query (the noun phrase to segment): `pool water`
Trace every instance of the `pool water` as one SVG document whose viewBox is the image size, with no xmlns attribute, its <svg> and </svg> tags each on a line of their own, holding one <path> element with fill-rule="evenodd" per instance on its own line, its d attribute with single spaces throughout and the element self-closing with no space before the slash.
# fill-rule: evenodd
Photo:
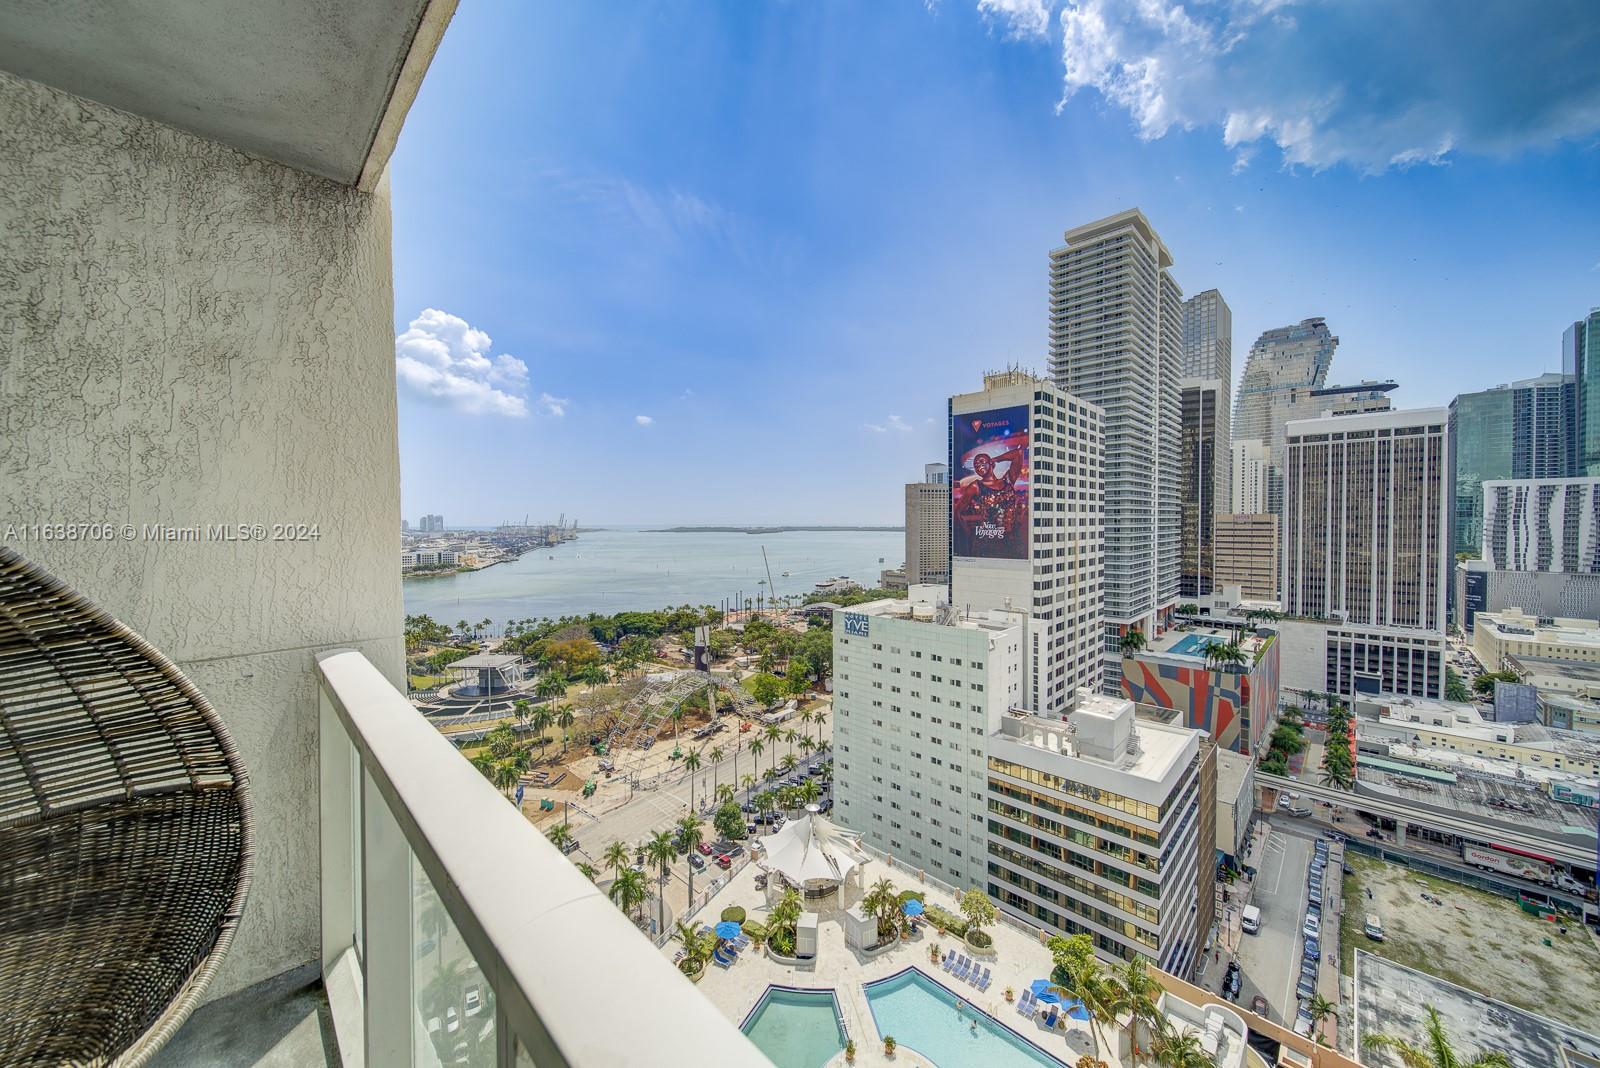
<svg viewBox="0 0 1600 1068">
<path fill-rule="evenodd" d="M 836 999 L 830 990 L 799 990 L 770 986 L 740 1028 L 778 1068 L 819 1068 L 845 1047 L 845 1037 L 840 1025 Z"/>
<path fill-rule="evenodd" d="M 1214 643 L 1221 643 L 1221 639 L 1208 635 L 1198 635 L 1192 634 L 1185 636 L 1177 641 L 1166 651 L 1167 655 L 1172 655 L 1192 657 L 1203 659 L 1208 646 Z"/>
<path fill-rule="evenodd" d="M 939 1068 L 1066 1068 L 1062 1062 L 966 1003 L 958 1014 L 956 1003 L 959 997 L 917 969 L 911 968 L 896 975 L 864 987 L 880 1038 L 889 1036 L 932 1061 Z"/>
</svg>

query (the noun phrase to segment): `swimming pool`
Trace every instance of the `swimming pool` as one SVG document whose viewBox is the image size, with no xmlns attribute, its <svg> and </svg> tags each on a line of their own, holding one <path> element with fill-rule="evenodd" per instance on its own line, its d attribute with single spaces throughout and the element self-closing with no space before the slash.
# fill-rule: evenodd
<svg viewBox="0 0 1600 1068">
<path fill-rule="evenodd" d="M 742 1024 L 741 1029 L 778 1068 L 819 1068 L 845 1047 L 845 1037 L 834 992 L 827 990 L 809 990 L 771 985 Z"/>
<path fill-rule="evenodd" d="M 1224 644 L 1223 640 L 1211 635 L 1189 634 L 1179 639 L 1166 651 L 1166 655 L 1172 655 L 1192 657 L 1199 659 L 1204 659 L 1206 648 L 1213 643 Z"/>
<path fill-rule="evenodd" d="M 864 987 L 880 1038 L 889 1036 L 932 1061 L 939 1068 L 1066 1068 L 1065 1064 L 966 1002 L 958 1014 L 956 1004 L 958 996 L 914 967 Z"/>
</svg>

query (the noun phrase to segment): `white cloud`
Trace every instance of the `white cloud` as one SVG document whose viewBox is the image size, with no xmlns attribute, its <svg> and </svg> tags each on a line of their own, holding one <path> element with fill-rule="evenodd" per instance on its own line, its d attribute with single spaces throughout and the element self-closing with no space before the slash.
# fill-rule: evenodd
<svg viewBox="0 0 1600 1068">
<path fill-rule="evenodd" d="M 439 403 L 466 414 L 493 414 L 514 417 L 527 416 L 528 368 L 523 361 L 506 353 L 491 357 L 492 338 L 459 317 L 430 307 L 424 310 L 395 341 L 396 371 L 400 388 L 425 401 Z"/>
<path fill-rule="evenodd" d="M 569 398 L 556 397 L 546 392 L 542 392 L 539 397 L 539 407 L 545 414 L 555 417 L 564 416 L 566 408 L 572 403 Z"/>
<path fill-rule="evenodd" d="M 642 427 L 646 427 L 652 425 L 654 421 L 653 417 L 641 414 L 634 417 L 636 424 Z"/>
<path fill-rule="evenodd" d="M 1477 5 L 1466 18 L 1456 0 L 1412 0 L 1403 4 L 1353 4 L 1327 0 L 975 0 L 984 17 L 1006 20 L 1014 37 L 1048 35 L 1051 13 L 1057 13 L 1064 70 L 1062 108 L 1085 89 L 1127 112 L 1141 138 L 1156 139 L 1176 129 L 1215 128 L 1235 155 L 1235 173 L 1247 166 L 1258 145 L 1275 144 L 1285 165 L 1320 169 L 1344 163 L 1369 173 L 1424 164 L 1441 165 L 1458 152 L 1505 156 L 1565 139 L 1587 138 L 1600 129 L 1600 79 L 1593 78 L 1591 57 L 1600 49 L 1600 20 L 1594 18 L 1593 0 L 1549 0 L 1537 6 L 1512 3 Z"/>
<path fill-rule="evenodd" d="M 1029 37 L 1045 37 L 1048 33 L 1053 4 L 1053 0 L 978 0 L 978 8 L 987 18 L 1008 24 L 1009 36 L 1018 38 Z"/>
<path fill-rule="evenodd" d="M 891 414 L 884 423 L 864 423 L 863 428 L 874 433 L 888 433 L 892 431 L 906 433 L 911 432 L 914 428 L 900 416 Z"/>
</svg>

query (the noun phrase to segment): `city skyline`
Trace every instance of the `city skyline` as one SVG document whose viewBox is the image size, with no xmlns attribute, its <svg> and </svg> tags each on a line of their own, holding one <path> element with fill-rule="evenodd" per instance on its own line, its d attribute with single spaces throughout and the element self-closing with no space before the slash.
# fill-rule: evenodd
<svg viewBox="0 0 1600 1068">
<path fill-rule="evenodd" d="M 1449 152 L 1376 162 L 1347 147 L 1372 116 L 1326 116 L 1314 151 L 1241 137 L 1228 116 L 1257 104 L 1243 87 L 1215 87 L 1211 101 L 1175 93 L 1167 127 L 1116 93 L 1114 70 L 1062 94 L 1068 31 L 1048 4 L 947 3 L 867 9 L 842 19 L 821 8 L 654 9 L 648 18 L 576 8 L 458 12 L 395 153 L 396 335 L 406 335 L 400 405 L 404 512 L 441 511 L 465 523 L 562 510 L 598 523 L 894 523 L 904 482 L 943 451 L 942 398 L 977 373 L 1014 362 L 1044 372 L 1048 338 L 1043 273 L 1063 230 L 1137 205 L 1171 246 L 1185 297 L 1216 287 L 1234 308 L 1234 390 L 1250 343 L 1264 330 L 1321 315 L 1341 340 L 1338 380 L 1397 379 L 1396 408 L 1447 404 L 1455 392 L 1558 370 L 1561 332 L 1600 301 L 1599 229 L 1583 196 L 1600 178 L 1600 152 L 1570 116 L 1574 97 L 1536 24 L 1514 32 L 1553 72 L 1519 81 L 1540 119 L 1525 135 L 1493 130 L 1489 103 L 1464 98 L 1417 143 L 1455 135 Z M 1442 76 L 1485 58 L 1492 27 L 1429 49 L 1416 62 Z M 1426 92 L 1382 64 L 1393 114 L 1427 124 Z M 1112 55 L 1161 54 L 1137 27 L 1110 18 Z M 804 444 L 778 463 L 747 443 L 770 439 Z M 1249 58 L 1258 76 L 1298 53 Z M 1300 75 L 1340 86 L 1338 73 L 1314 67 Z M 1245 27 L 1266 42 L 1289 32 Z"/>
</svg>

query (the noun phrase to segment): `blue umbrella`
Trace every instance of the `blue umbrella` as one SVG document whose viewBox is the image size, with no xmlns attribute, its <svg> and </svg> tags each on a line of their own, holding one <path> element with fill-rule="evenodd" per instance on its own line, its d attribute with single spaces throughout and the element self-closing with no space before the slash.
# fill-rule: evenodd
<svg viewBox="0 0 1600 1068">
<path fill-rule="evenodd" d="M 1071 1018 L 1082 1021 L 1088 1021 L 1090 1018 L 1090 1014 L 1082 1001 L 1077 999 L 1072 999 L 1065 1003 L 1066 1007 L 1066 1014 Z"/>
<path fill-rule="evenodd" d="M 719 939 L 730 940 L 739 937 L 742 929 L 740 923 L 736 921 L 720 921 L 715 928 L 715 934 Z"/>
<path fill-rule="evenodd" d="M 922 902 L 913 898 L 906 901 L 903 905 L 903 911 L 906 916 L 917 916 L 923 914 L 924 910 L 924 906 Z"/>
<path fill-rule="evenodd" d="M 1061 1000 L 1060 994 L 1051 989 L 1051 982 L 1047 979 L 1036 979 L 1029 985 L 1036 1001 L 1045 1004 L 1059 1004 Z"/>
</svg>

